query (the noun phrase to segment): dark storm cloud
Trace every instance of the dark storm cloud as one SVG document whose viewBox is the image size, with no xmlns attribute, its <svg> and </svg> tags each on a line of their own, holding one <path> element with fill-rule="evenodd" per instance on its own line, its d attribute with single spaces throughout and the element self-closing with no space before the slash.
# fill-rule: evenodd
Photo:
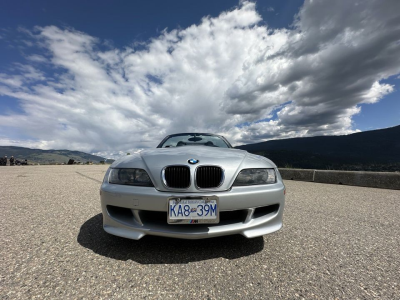
<svg viewBox="0 0 400 300">
<path fill-rule="evenodd" d="M 276 96 L 293 102 L 278 113 L 280 129 L 285 132 L 306 130 L 308 134 L 322 133 L 324 134 L 344 132 L 351 127 L 351 116 L 359 111 L 358 103 L 374 103 L 386 94 L 392 91 L 393 87 L 378 83 L 383 79 L 400 72 L 400 0 L 380 1 L 306 1 L 296 19 L 293 30 L 286 31 L 288 39 L 284 46 L 272 55 L 266 56 L 247 70 L 228 92 L 232 100 L 227 111 L 242 114 L 253 113 L 258 108 L 266 107 L 266 103 L 274 105 L 273 100 L 265 101 L 265 95 L 280 89 Z M 251 131 L 254 137 L 264 138 L 261 125 L 254 125 L 258 130 L 258 135 Z M 245 82 L 242 78 L 250 78 L 253 80 Z M 274 71 L 278 65 L 278 71 Z"/>
</svg>

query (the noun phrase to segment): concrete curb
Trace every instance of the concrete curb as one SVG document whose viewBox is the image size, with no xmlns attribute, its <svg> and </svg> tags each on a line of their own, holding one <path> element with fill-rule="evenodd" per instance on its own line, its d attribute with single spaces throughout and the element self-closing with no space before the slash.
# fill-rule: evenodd
<svg viewBox="0 0 400 300">
<path fill-rule="evenodd" d="M 306 181 L 314 181 L 314 175 L 315 171 L 314 170 L 306 169 L 286 169 L 280 168 L 279 171 L 283 179 L 289 180 Z"/>
<path fill-rule="evenodd" d="M 335 184 L 341 184 L 346 185 L 379 188 L 400 190 L 400 173 L 384 172 L 375 172 L 353 171 L 316 170 L 302 169 L 288 169 L 280 168 L 279 170 L 283 179 L 286 180 L 296 180 L 322 183 Z"/>
</svg>

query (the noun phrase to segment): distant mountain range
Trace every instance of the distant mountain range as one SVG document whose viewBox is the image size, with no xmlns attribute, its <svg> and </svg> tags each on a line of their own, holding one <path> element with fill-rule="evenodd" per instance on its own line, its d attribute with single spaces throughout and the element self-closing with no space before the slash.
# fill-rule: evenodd
<svg viewBox="0 0 400 300">
<path fill-rule="evenodd" d="M 269 158 L 276 163 L 278 167 L 320 169 L 349 170 L 386 171 L 400 171 L 400 126 L 390 128 L 368 131 L 341 136 L 324 136 L 297 138 L 274 140 L 258 143 L 239 146 L 235 148 L 246 150 L 249 152 L 265 156 Z M 13 155 L 17 159 L 22 160 L 26 159 L 31 163 L 49 164 L 66 163 L 71 159 L 85 163 L 89 161 L 96 164 L 107 159 L 79 151 L 61 150 L 44 150 L 10 146 L 0 146 L 0 157 Z M 110 163 L 114 160 L 106 161 Z"/>
<path fill-rule="evenodd" d="M 258 143 L 239 146 L 235 148 L 246 150 L 250 152 L 268 157 L 280 167 L 320 169 L 351 170 L 388 171 L 400 171 L 400 126 L 395 126 L 390 128 L 368 131 L 340 136 L 322 136 L 274 140 Z"/>
<path fill-rule="evenodd" d="M 27 159 L 29 163 L 51 164 L 62 163 L 67 163 L 70 158 L 78 162 L 85 163 L 89 161 L 94 163 L 98 163 L 101 161 L 105 161 L 106 159 L 102 157 L 78 151 L 62 150 L 47 150 L 33 149 L 21 147 L 7 146 L 0 146 L 0 157 L 4 157 L 5 154 L 10 158 L 12 154 L 15 159 L 23 160 Z"/>
</svg>

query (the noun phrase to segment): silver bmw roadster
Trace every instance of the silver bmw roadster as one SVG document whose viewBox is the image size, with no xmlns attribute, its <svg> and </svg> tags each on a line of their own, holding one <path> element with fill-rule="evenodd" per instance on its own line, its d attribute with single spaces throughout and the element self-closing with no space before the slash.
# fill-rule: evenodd
<svg viewBox="0 0 400 300">
<path fill-rule="evenodd" d="M 168 136 L 158 145 L 157 149 L 145 150 L 137 154 L 126 156 L 114 162 L 106 172 L 100 191 L 103 216 L 103 226 L 105 231 L 114 235 L 137 240 L 146 235 L 153 235 L 189 239 L 197 239 L 237 234 L 250 238 L 256 237 L 277 231 L 281 228 L 285 199 L 285 187 L 276 165 L 267 158 L 236 149 L 222 136 L 200 133 L 183 133 Z"/>
</svg>

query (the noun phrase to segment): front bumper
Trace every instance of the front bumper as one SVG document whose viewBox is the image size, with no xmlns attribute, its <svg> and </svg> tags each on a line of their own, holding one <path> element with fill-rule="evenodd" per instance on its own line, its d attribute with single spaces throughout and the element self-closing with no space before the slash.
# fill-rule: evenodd
<svg viewBox="0 0 400 300">
<path fill-rule="evenodd" d="M 260 236 L 279 230 L 282 226 L 282 221 L 285 199 L 283 182 L 269 185 L 240 187 L 235 187 L 228 191 L 220 192 L 183 193 L 161 192 L 151 187 L 135 187 L 102 183 L 100 194 L 103 216 L 103 226 L 105 231 L 114 235 L 137 240 L 146 235 L 154 235 L 168 237 L 188 239 L 199 239 L 236 234 L 240 234 L 248 238 Z M 221 221 L 217 224 L 194 224 L 176 225 L 167 223 L 168 197 L 195 197 L 198 196 L 218 196 Z"/>
</svg>

